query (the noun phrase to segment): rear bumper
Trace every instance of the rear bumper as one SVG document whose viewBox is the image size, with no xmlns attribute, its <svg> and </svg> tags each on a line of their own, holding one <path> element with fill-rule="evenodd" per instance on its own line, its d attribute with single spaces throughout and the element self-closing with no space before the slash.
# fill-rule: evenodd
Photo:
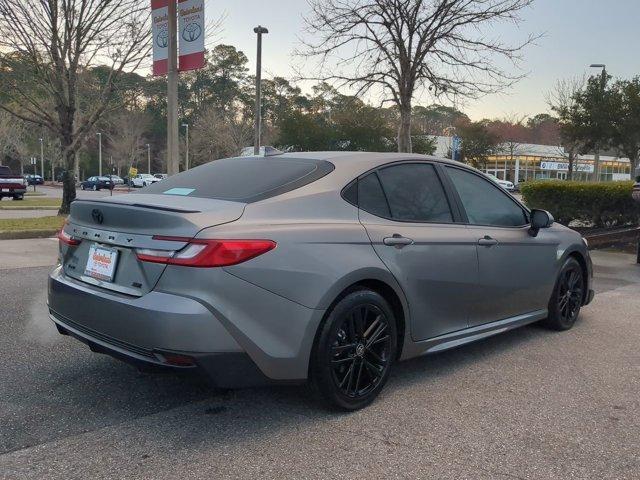
<svg viewBox="0 0 640 480">
<path fill-rule="evenodd" d="M 211 379 L 214 384 L 221 388 L 238 388 L 274 384 L 273 380 L 265 376 L 247 354 L 242 352 L 206 353 L 155 351 L 142 349 L 105 336 L 94 332 L 89 332 L 84 328 L 66 319 L 62 319 L 51 313 L 50 318 L 55 324 L 60 334 L 70 336 L 75 338 L 88 346 L 92 352 L 105 354 L 140 368 L 146 368 L 151 367 L 163 370 L 199 370 Z M 186 366 L 168 365 L 163 359 L 163 354 L 173 354 L 193 360 L 193 365 Z"/>
<path fill-rule="evenodd" d="M 105 353 L 130 363 L 175 368 L 195 368 L 203 371 L 220 387 L 233 387 L 285 382 L 303 382 L 307 377 L 309 354 L 321 312 L 308 309 L 237 278 L 219 269 L 208 274 L 218 277 L 216 283 L 216 299 L 195 298 L 197 287 L 186 288 L 185 294 L 162 289 L 162 280 L 155 290 L 141 297 L 135 297 L 104 290 L 66 276 L 58 266 L 49 277 L 48 300 L 50 315 L 61 333 L 73 336 L 91 347 L 96 352 Z M 195 363 L 187 367 L 173 367 L 162 360 L 165 353 L 187 356 Z M 283 332 L 280 322 L 284 320 L 301 328 L 292 327 Z M 194 285 L 200 286 L 194 277 Z"/>
<path fill-rule="evenodd" d="M 1 190 L 3 190 L 8 188 L 8 187 L 3 187 L 1 188 L 0 189 L 0 196 L 7 196 L 22 195 L 26 193 L 26 188 L 23 187 L 19 188 L 9 188 L 9 191 L 10 192 L 5 192 Z"/>
</svg>

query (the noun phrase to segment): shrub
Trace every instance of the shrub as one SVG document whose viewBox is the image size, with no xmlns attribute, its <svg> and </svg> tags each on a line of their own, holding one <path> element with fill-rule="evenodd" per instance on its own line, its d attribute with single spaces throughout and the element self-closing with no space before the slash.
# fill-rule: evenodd
<svg viewBox="0 0 640 480">
<path fill-rule="evenodd" d="M 545 180 L 528 182 L 521 186 L 524 202 L 531 208 L 536 208 L 548 210 L 558 222 L 567 225 L 574 220 L 596 227 L 614 226 L 632 224 L 637 224 L 640 218 L 640 205 L 632 199 L 633 182 L 608 182 L 598 183 Z"/>
</svg>

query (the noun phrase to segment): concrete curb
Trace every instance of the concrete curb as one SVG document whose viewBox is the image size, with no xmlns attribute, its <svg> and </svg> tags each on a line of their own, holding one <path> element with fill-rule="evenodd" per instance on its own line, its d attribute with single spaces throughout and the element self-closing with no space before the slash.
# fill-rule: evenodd
<svg viewBox="0 0 640 480">
<path fill-rule="evenodd" d="M 628 228 L 624 228 L 609 232 L 602 232 L 590 235 L 586 233 L 585 237 L 589 244 L 590 249 L 606 248 L 625 243 L 639 242 L 640 238 L 640 227 L 632 227 Z"/>
<path fill-rule="evenodd" d="M 0 240 L 28 239 L 41 238 L 47 238 L 56 236 L 58 229 L 43 229 L 39 230 L 27 230 L 5 231 L 0 231 Z"/>
</svg>

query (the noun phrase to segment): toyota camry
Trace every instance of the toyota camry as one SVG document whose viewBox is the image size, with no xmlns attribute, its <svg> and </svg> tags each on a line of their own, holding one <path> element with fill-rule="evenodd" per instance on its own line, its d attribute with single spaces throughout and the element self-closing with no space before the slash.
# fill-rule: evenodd
<svg viewBox="0 0 640 480">
<path fill-rule="evenodd" d="M 153 184 L 138 193 L 72 202 L 69 219 L 59 235 L 60 263 L 49 276 L 48 303 L 50 316 L 60 333 L 78 338 L 93 350 L 142 366 L 203 371 L 220 387 L 309 382 L 320 397 L 334 407 L 351 410 L 366 406 L 380 393 L 395 362 L 456 347 L 537 321 L 557 331 L 572 328 L 582 307 L 592 300 L 592 267 L 586 244 L 578 233 L 557 223 L 547 211 L 529 209 L 482 173 L 458 162 L 413 154 L 326 152 L 233 158 L 214 161 Z"/>
</svg>

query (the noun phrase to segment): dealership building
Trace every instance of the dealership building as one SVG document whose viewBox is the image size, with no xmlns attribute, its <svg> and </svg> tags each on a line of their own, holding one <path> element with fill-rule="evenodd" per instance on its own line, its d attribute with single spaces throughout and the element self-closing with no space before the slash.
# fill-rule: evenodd
<svg viewBox="0 0 640 480">
<path fill-rule="evenodd" d="M 500 153 L 489 157 L 486 165 L 485 172 L 515 183 L 535 179 L 566 179 L 568 171 L 568 156 L 561 146 L 529 144 L 503 144 L 500 149 Z M 606 155 L 600 155 L 600 181 L 631 180 L 631 165 L 628 158 Z M 592 180 L 594 173 L 594 155 L 577 155 L 574 161 L 573 180 Z M 446 157 L 450 156 L 453 137 L 439 136 L 435 138 L 437 145 L 436 155 Z"/>
</svg>

